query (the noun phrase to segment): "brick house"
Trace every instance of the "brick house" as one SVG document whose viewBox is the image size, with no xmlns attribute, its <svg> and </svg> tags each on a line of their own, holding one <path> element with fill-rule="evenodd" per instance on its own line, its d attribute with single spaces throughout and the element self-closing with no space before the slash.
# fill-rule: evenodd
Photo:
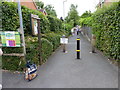
<svg viewBox="0 0 120 90">
<path fill-rule="evenodd" d="M 38 10 L 37 7 L 36 2 L 35 4 L 34 0 L 19 0 L 21 1 L 21 5 L 22 5 L 34 10 Z"/>
<path fill-rule="evenodd" d="M 26 6 L 26 7 L 34 10 L 38 10 L 37 7 L 36 2 L 35 4 L 34 0 L 20 0 L 21 4 L 21 5 Z M 17 2 L 19 0 L 8 0 L 6 1 L 13 2 Z"/>
<path fill-rule="evenodd" d="M 117 2 L 120 1 L 120 0 L 99 0 L 99 4 L 98 2 L 97 8 L 102 8 L 104 6 L 102 5 L 108 6 L 112 4 L 113 2 Z"/>
<path fill-rule="evenodd" d="M 37 10 L 41 12 L 45 15 L 47 15 L 47 13 L 45 9 L 41 9 L 39 10 L 37 7 L 36 2 L 35 4 L 34 0 L 20 0 L 21 4 L 22 5 L 27 7 L 28 8 L 35 10 Z M 17 0 L 7 0 L 5 1 L 12 2 L 17 2 Z"/>
<path fill-rule="evenodd" d="M 20 0 L 21 4 L 21 5 L 26 6 L 26 7 L 34 10 L 38 10 L 37 7 L 36 2 L 35 4 L 34 0 Z M 5 1 L 12 2 L 17 2 L 19 0 L 7 0 Z"/>
</svg>

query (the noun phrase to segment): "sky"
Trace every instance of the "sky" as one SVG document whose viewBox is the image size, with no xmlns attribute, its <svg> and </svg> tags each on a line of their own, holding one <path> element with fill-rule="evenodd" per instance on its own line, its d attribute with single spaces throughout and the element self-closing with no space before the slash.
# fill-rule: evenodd
<svg viewBox="0 0 120 90">
<path fill-rule="evenodd" d="M 95 10 L 96 5 L 99 3 L 99 0 L 66 0 L 68 1 L 64 3 L 64 8 L 65 14 L 63 16 L 63 1 L 66 1 L 64 0 L 39 0 L 43 2 L 44 2 L 45 6 L 49 4 L 50 4 L 55 7 L 54 8 L 56 11 L 58 19 L 59 18 L 64 16 L 65 15 L 66 18 L 68 11 L 69 13 L 70 6 L 71 4 L 78 5 L 77 12 L 78 10 L 79 15 L 82 15 L 85 11 L 89 11 L 90 10 L 92 12 L 96 11 Z"/>
</svg>

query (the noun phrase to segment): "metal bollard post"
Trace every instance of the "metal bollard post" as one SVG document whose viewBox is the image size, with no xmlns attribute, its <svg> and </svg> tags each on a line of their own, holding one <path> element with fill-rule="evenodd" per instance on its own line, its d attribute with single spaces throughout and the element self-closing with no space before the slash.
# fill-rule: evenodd
<svg viewBox="0 0 120 90">
<path fill-rule="evenodd" d="M 77 40 L 77 51 L 76 49 L 77 55 L 77 59 L 80 59 L 80 38 L 75 39 Z"/>
</svg>

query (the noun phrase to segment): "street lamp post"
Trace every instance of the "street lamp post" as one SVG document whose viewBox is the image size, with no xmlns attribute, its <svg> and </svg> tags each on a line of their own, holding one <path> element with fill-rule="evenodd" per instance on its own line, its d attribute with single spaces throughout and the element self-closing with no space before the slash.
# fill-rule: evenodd
<svg viewBox="0 0 120 90">
<path fill-rule="evenodd" d="M 23 26 L 22 13 L 20 2 L 20 0 L 16 1 L 18 2 L 18 11 L 20 24 L 20 33 L 22 34 L 21 38 L 22 36 L 22 43 L 23 47 L 24 57 L 26 56 L 26 52 L 25 41 L 24 33 Z"/>
<path fill-rule="evenodd" d="M 64 32 L 65 30 L 65 10 L 64 3 L 68 1 L 66 0 L 64 1 L 63 2 L 63 13 L 64 25 Z"/>
</svg>

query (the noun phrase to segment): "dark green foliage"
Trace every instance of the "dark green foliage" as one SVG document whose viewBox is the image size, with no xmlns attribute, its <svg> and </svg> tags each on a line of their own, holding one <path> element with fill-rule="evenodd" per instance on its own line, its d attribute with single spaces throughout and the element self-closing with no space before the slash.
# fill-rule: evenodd
<svg viewBox="0 0 120 90">
<path fill-rule="evenodd" d="M 65 19 L 67 23 L 71 24 L 72 28 L 73 27 L 77 25 L 79 25 L 79 17 L 77 9 L 77 8 L 78 7 L 73 4 L 71 4 L 70 11 L 69 10 L 68 15 Z"/>
<path fill-rule="evenodd" d="M 27 57 L 26 55 L 27 60 L 30 60 L 36 63 L 37 64 L 39 64 L 39 56 L 38 55 L 39 51 L 39 47 L 38 38 L 37 37 L 33 37 L 30 36 L 26 37 L 26 43 L 27 49 L 26 47 L 27 53 Z M 43 38 L 41 39 L 42 43 L 42 53 L 41 54 L 43 63 L 44 61 L 45 63 L 47 59 L 51 54 L 53 50 L 53 46 L 51 42 L 50 42 L 46 39 Z"/>
<path fill-rule="evenodd" d="M 60 37 L 62 36 L 54 33 L 47 33 L 49 34 L 45 34 L 44 38 L 45 38 L 51 42 L 52 42 L 53 46 L 53 50 L 54 50 L 58 47 L 60 43 Z"/>
<path fill-rule="evenodd" d="M 82 27 L 87 26 L 91 26 L 92 22 L 92 16 L 91 18 L 92 14 L 90 11 L 87 11 L 81 15 L 80 18 L 80 24 Z"/>
<path fill-rule="evenodd" d="M 44 7 L 47 13 L 47 14 L 52 16 L 57 17 L 56 11 L 55 11 L 53 6 L 52 5 L 48 5 Z"/>
<path fill-rule="evenodd" d="M 61 30 L 62 26 L 62 21 L 59 19 L 55 17 L 48 15 L 50 16 L 47 16 L 48 19 L 50 23 L 50 31 L 57 32 L 60 30 Z"/>
<path fill-rule="evenodd" d="M 16 6 L 17 8 L 17 4 L 13 3 L 8 4 L 8 2 L 4 2 L 3 4 L 2 2 L 2 30 L 4 31 L 8 30 L 9 31 L 16 31 L 19 27 L 19 18 L 17 10 Z"/>
<path fill-rule="evenodd" d="M 95 34 L 97 39 L 96 42 L 96 47 L 100 49 L 100 50 L 104 52 L 104 54 L 116 60 L 120 60 L 120 2 L 116 2 L 118 3 L 112 3 L 114 4 L 108 7 L 104 7 L 100 9 L 99 9 L 94 13 L 93 14 L 91 18 L 91 20 L 88 20 L 84 23 L 85 25 L 87 21 L 87 23 L 88 27 L 89 26 L 91 25 L 93 34 Z"/>
<path fill-rule="evenodd" d="M 38 39 L 37 37 L 33 37 L 31 36 L 30 19 L 30 14 L 34 14 L 39 16 L 40 20 L 40 26 L 42 34 L 46 35 L 44 36 L 46 37 L 42 38 L 42 52 L 41 54 L 43 63 L 45 63 L 47 59 L 52 53 L 54 47 L 54 50 L 58 47 L 60 42 L 59 43 L 60 36 L 61 35 L 63 31 L 62 30 L 62 22 L 61 20 L 56 18 L 57 17 L 47 16 L 47 17 L 42 14 L 41 12 L 34 10 L 28 9 L 27 7 L 23 6 L 22 7 L 23 23 L 24 30 L 25 34 L 26 50 L 27 51 L 26 60 L 30 60 L 36 64 L 38 65 L 39 63 L 39 55 L 38 57 L 39 50 Z M 19 18 L 17 8 L 17 3 L 5 2 L 3 3 L 2 4 L 2 23 L 3 31 L 17 31 L 17 30 L 19 27 Z M 3 69 L 12 70 L 20 70 L 20 71 L 25 67 L 25 63 L 26 61 L 22 58 L 24 57 L 10 56 L 3 56 L 3 60 L 2 58 L 3 64 Z M 4 53 L 22 53 L 22 49 L 24 48 L 3 48 Z M 50 32 L 52 31 L 57 33 L 58 34 L 52 33 Z M 50 33 L 50 35 L 48 34 L 45 33 Z M 20 63 L 21 60 L 21 65 Z M 53 19 L 53 23 L 52 21 Z M 60 35 L 59 34 L 60 32 Z"/>
<path fill-rule="evenodd" d="M 16 3 L 4 2 L 2 5 L 2 27 L 3 31 L 16 31 L 19 27 L 19 17 L 17 8 L 17 4 Z M 49 32 L 49 22 L 47 18 L 40 12 L 36 10 L 32 10 L 27 8 L 24 6 L 20 7 L 22 8 L 23 24 L 25 35 L 29 35 L 31 34 L 30 19 L 30 14 L 34 14 L 39 16 L 41 19 L 41 32 L 44 33 Z"/>
<path fill-rule="evenodd" d="M 52 53 L 53 51 L 53 47 L 52 43 L 47 40 L 48 39 L 42 38 L 42 62 L 45 63 L 48 58 Z"/>
<path fill-rule="evenodd" d="M 36 0 L 35 1 L 35 2 L 38 7 L 38 9 L 43 9 L 44 7 L 44 3 L 42 1 Z"/>
<path fill-rule="evenodd" d="M 120 10 L 120 2 L 118 3 L 113 4 L 111 7 L 105 7 L 101 9 L 96 12 L 95 13 L 93 16 L 94 21 L 92 22 L 94 23 L 92 27 L 93 27 L 93 32 L 96 34 L 97 38 L 97 47 L 107 55 L 110 57 L 114 58 L 112 59 L 120 60 L 120 44 L 119 40 L 120 34 L 120 25 L 119 27 L 120 19 L 120 12 L 119 14 Z"/>
<path fill-rule="evenodd" d="M 27 52 L 26 58 L 27 60 L 31 60 L 33 62 L 38 65 L 39 63 L 39 59 L 38 61 L 39 55 L 38 57 L 39 49 L 38 38 L 36 37 L 27 36 L 26 39 L 26 54 Z"/>
<path fill-rule="evenodd" d="M 39 17 L 40 18 L 41 18 L 40 22 L 42 22 L 40 24 L 41 28 L 41 32 L 44 33 L 49 32 L 49 22 L 47 18 L 40 12 L 36 10 L 32 10 L 27 8 L 24 6 L 22 6 L 23 20 L 24 28 L 25 34 L 30 34 L 28 35 L 32 34 L 29 32 L 31 32 L 30 21 L 30 14 L 38 15 Z"/>
<path fill-rule="evenodd" d="M 2 56 L 2 68 L 5 70 L 13 70 L 14 71 L 15 70 L 22 71 L 25 66 L 25 62 L 22 57 L 13 56 L 15 57 L 7 56 Z M 20 63 L 21 60 L 21 65 Z"/>
<path fill-rule="evenodd" d="M 2 48 L 4 53 L 22 53 L 23 52 L 22 48 L 18 47 L 13 47 L 15 48 L 9 47 L 4 47 Z"/>
</svg>

